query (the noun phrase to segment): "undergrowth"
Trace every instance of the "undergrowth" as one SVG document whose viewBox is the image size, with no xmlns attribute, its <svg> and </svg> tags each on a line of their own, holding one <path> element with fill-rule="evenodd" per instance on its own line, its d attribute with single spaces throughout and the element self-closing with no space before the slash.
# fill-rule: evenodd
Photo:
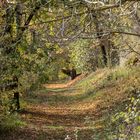
<svg viewBox="0 0 140 140">
<path fill-rule="evenodd" d="M 15 113 L 13 114 L 5 115 L 1 116 L 0 123 L 0 130 L 3 131 L 14 129 L 20 127 L 24 126 L 27 124 L 25 122 L 21 120 L 19 114 Z"/>
</svg>

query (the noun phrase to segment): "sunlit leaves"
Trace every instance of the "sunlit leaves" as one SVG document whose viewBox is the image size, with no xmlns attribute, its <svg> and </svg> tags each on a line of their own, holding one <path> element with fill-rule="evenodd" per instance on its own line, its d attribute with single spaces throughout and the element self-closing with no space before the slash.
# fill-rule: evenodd
<svg viewBox="0 0 140 140">
<path fill-rule="evenodd" d="M 116 123 L 116 130 L 120 133 L 116 134 L 120 137 L 118 138 L 122 138 L 122 136 L 126 139 L 134 138 L 138 136 L 136 135 L 140 132 L 139 129 L 139 125 L 140 119 L 139 117 L 140 113 L 139 109 L 140 103 L 140 91 L 139 89 L 135 89 L 131 91 L 133 94 L 133 95 L 130 99 L 130 101 L 128 105 L 127 103 L 126 110 L 126 111 L 118 113 L 113 117 L 112 121 Z"/>
<path fill-rule="evenodd" d="M 86 41 L 81 39 L 81 40 L 75 42 L 70 45 L 70 57 L 73 65 L 78 69 L 84 71 L 88 71 L 93 70 L 94 65 L 93 58 L 94 60 L 94 55 L 93 50 L 94 49 L 90 48 L 90 41 Z"/>
</svg>

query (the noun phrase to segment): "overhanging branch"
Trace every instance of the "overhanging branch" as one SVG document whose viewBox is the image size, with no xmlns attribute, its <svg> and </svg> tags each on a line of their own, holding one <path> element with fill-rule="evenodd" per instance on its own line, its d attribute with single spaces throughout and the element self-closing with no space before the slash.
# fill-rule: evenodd
<svg viewBox="0 0 140 140">
<path fill-rule="evenodd" d="M 116 34 L 123 34 L 135 36 L 140 37 L 140 34 L 129 32 L 117 31 L 112 31 L 109 33 Z"/>
<path fill-rule="evenodd" d="M 106 35 L 115 34 L 122 34 L 129 35 L 133 36 L 140 37 L 140 34 L 130 32 L 116 31 L 108 31 L 106 32 L 102 32 L 102 34 L 106 36 Z M 96 37 L 96 35 L 84 35 L 82 36 L 82 35 L 77 38 L 88 39 L 95 39 Z M 90 34 L 91 34 L 91 33 L 90 32 Z"/>
</svg>

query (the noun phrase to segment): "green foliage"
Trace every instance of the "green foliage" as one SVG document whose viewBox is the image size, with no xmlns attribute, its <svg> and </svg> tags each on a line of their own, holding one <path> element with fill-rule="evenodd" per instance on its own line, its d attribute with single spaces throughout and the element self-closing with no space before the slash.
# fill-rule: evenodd
<svg viewBox="0 0 140 140">
<path fill-rule="evenodd" d="M 138 140 L 140 135 L 139 122 L 140 124 L 140 112 L 139 108 L 140 104 L 140 89 L 131 88 L 133 89 L 129 92 L 133 95 L 130 99 L 130 103 L 126 105 L 126 111 L 123 111 L 116 114 L 114 116 L 112 119 L 113 123 L 115 123 L 116 138 L 119 139 L 129 139 Z"/>
<path fill-rule="evenodd" d="M 18 114 L 11 114 L 13 115 L 9 114 L 11 115 L 4 115 L 1 117 L 0 118 L 0 129 L 3 130 L 9 130 L 19 127 L 24 126 L 27 124 L 21 120 Z"/>
<path fill-rule="evenodd" d="M 110 75 L 107 75 L 106 79 L 107 81 L 111 81 L 125 78 L 132 74 L 133 71 L 131 69 L 127 68 L 121 68 L 117 69 L 111 70 L 113 71 L 108 74 Z"/>
<path fill-rule="evenodd" d="M 104 72 L 104 76 L 101 77 L 103 78 L 97 77 L 101 74 L 97 70 L 97 73 L 95 72 L 89 75 L 78 83 L 77 86 L 82 88 L 83 90 L 85 86 L 85 90 L 83 92 L 88 96 L 84 96 L 84 98 L 88 99 L 85 97 L 89 96 L 88 100 L 89 99 L 95 99 L 92 97 L 99 98 L 97 97 L 103 98 L 103 102 L 104 102 L 106 97 L 104 97 L 109 95 L 107 94 L 116 94 L 116 95 L 120 92 L 123 94 L 127 94 L 128 97 L 129 95 L 129 100 L 126 96 L 126 99 L 122 100 L 119 101 L 118 104 L 114 104 L 113 106 L 109 106 L 108 110 L 99 120 L 104 126 L 101 130 L 95 129 L 94 130 L 93 134 L 93 138 L 98 140 L 101 139 L 111 140 L 118 139 L 130 140 L 129 139 L 135 140 L 139 140 L 140 128 L 139 129 L 140 117 L 140 113 L 139 109 L 140 105 L 140 99 L 139 78 L 139 68 L 136 68 L 138 67 L 132 69 L 128 68 L 122 68 L 118 67 L 120 68 L 110 69 L 105 69 Z M 92 120 L 90 120 L 89 124 L 93 124 Z M 117 83 L 117 87 L 118 91 L 117 92 L 115 88 Z M 121 81 L 125 81 L 124 86 Z M 114 86 L 114 90 L 112 90 L 113 85 Z M 112 99 L 108 99 L 107 102 L 111 100 Z M 107 106 L 105 105 L 109 103 L 105 103 L 104 106 Z M 126 84 L 125 79 L 127 82 Z"/>
<path fill-rule="evenodd" d="M 91 46 L 90 48 L 91 42 L 92 41 L 86 40 L 79 39 L 79 40 L 73 43 L 71 43 L 69 47 L 70 51 L 70 57 L 72 64 L 73 65 L 80 71 L 90 71 L 95 70 L 94 59 L 95 56 L 94 55 L 93 49 Z"/>
<path fill-rule="evenodd" d="M 140 61 L 139 57 L 135 55 L 131 56 L 126 62 L 125 65 L 129 67 L 135 66 L 139 65 Z"/>
<path fill-rule="evenodd" d="M 0 56 L 0 86 L 7 84 L 7 81 L 11 80 L 13 76 L 17 76 L 19 80 L 19 85 L 18 91 L 23 94 L 30 90 L 34 90 L 40 87 L 41 84 L 46 82 L 49 80 L 54 80 L 66 78 L 60 71 L 62 67 L 75 67 L 78 71 L 83 72 L 87 72 L 92 71 L 97 69 L 97 67 L 102 67 L 103 59 L 101 56 L 101 49 L 100 51 L 92 46 L 93 40 L 77 39 L 77 37 L 80 37 L 79 31 L 83 34 L 93 34 L 94 39 L 95 43 L 95 46 L 100 46 L 103 42 L 103 46 L 105 42 L 97 37 L 98 27 L 105 33 L 114 30 L 118 29 L 122 32 L 125 31 L 129 31 L 133 23 L 131 19 L 131 24 L 128 22 L 132 16 L 128 17 L 121 14 L 123 10 L 119 10 L 115 9 L 103 11 L 101 10 L 95 11 L 95 15 L 86 13 L 91 13 L 92 9 L 98 9 L 98 4 L 88 5 L 88 9 L 86 4 L 76 0 L 72 1 L 68 0 L 62 1 L 53 0 L 53 1 L 40 0 L 30 1 L 25 0 L 19 1 L 14 1 L 14 4 L 6 3 L 7 1 L 0 2 Z M 3 91 L 0 94 L 0 111 L 7 113 L 9 112 L 9 107 L 15 108 L 12 102 L 14 90 L 8 91 Z M 110 82 L 129 76 L 130 70 L 126 71 L 121 70 L 110 73 L 102 82 L 101 85 L 105 85 Z M 12 116 L 5 116 L 4 119 L 0 115 L 1 123 L 7 127 L 13 128 L 11 127 L 22 125 L 22 123 Z M 87 89 L 84 89 L 86 96 L 91 93 L 93 93 L 92 82 L 83 83 Z M 120 113 L 121 115 L 117 117 L 120 118 L 127 119 L 126 116 L 129 116 L 129 120 L 135 119 L 131 117 L 133 111 L 130 107 L 128 113 Z M 61 50 L 59 46 L 63 47 L 64 46 L 69 45 L 69 41 L 76 39 L 76 41 L 70 44 L 69 51 L 61 48 Z M 128 64 L 131 65 L 135 65 L 136 58 L 132 58 Z M 137 97 L 132 99 L 132 108 L 136 105 Z M 115 40 L 119 44 L 123 40 L 122 36 L 118 42 L 118 37 L 114 36 Z M 110 43 L 108 40 L 112 42 L 111 38 L 107 36 L 107 43 Z M 16 12 L 18 4 L 22 7 Z M 115 57 L 116 53 L 112 53 L 111 57 Z M 130 8 L 124 6 L 122 9 L 128 9 Z M 118 14 L 123 16 L 119 17 L 117 18 Z M 104 40 L 104 35 L 100 37 Z M 108 54 L 108 58 L 110 52 L 108 48 Z M 2 5 L 4 2 L 7 4 Z M 108 2 L 112 4 L 112 1 Z M 66 54 L 70 52 L 70 55 Z"/>
</svg>

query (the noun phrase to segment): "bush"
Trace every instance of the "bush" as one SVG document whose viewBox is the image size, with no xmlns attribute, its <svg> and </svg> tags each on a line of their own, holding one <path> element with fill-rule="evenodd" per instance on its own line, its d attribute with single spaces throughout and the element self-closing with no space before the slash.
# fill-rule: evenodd
<svg viewBox="0 0 140 140">
<path fill-rule="evenodd" d="M 115 134 L 116 139 L 121 139 L 126 140 L 130 139 L 135 140 L 139 140 L 140 136 L 140 129 L 139 125 L 140 121 L 140 112 L 139 108 L 140 104 L 140 89 L 138 89 L 132 88 L 130 92 L 133 96 L 130 98 L 129 102 L 130 102 L 126 107 L 126 111 L 123 111 L 118 113 L 114 115 L 112 119 L 112 123 L 116 124 L 115 125 L 116 131 L 115 129 L 116 134 L 116 136 Z"/>
<path fill-rule="evenodd" d="M 18 127 L 25 126 L 26 124 L 26 123 L 20 120 L 20 118 L 17 113 L 14 114 L 10 115 L 12 114 L 7 115 L 9 114 L 5 114 L 1 115 L 0 120 L 0 130 L 2 131 L 6 130 L 10 130 Z"/>
</svg>

